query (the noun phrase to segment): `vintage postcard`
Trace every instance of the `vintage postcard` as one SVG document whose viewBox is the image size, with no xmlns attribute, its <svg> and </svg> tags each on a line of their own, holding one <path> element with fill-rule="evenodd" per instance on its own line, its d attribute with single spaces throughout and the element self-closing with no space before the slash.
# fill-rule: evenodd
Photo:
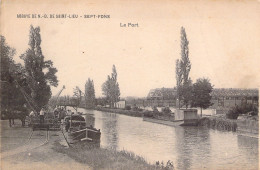
<svg viewBox="0 0 260 170">
<path fill-rule="evenodd" d="M 259 127 L 260 47 L 260 0 L 202 0 L 198 1 L 186 0 L 142 0 L 136 1 L 124 0 L 72 0 L 37 0 L 0 0 L 1 68 L 1 94 L 0 169 L 6 170 L 13 169 L 164 169 L 172 170 L 229 169 L 259 169 Z"/>
</svg>

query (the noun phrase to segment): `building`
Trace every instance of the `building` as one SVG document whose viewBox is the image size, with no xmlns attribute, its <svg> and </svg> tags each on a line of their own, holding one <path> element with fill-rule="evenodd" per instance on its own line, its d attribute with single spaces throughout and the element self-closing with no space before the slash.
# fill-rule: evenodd
<svg viewBox="0 0 260 170">
<path fill-rule="evenodd" d="M 258 105 L 259 96 L 259 92 L 258 89 L 249 89 L 231 88 L 214 88 L 211 94 L 212 98 L 211 102 L 213 103 L 213 108 L 219 108 L 223 107 L 228 108 L 233 107 L 237 105 L 240 105 L 244 103 L 251 103 L 255 105 Z"/>
<path fill-rule="evenodd" d="M 124 109 L 126 105 L 126 101 L 122 100 L 123 101 L 119 101 L 115 103 L 114 104 L 115 109 L 116 108 L 120 108 Z"/>
<path fill-rule="evenodd" d="M 251 103 L 257 105 L 258 105 L 259 96 L 259 92 L 258 89 L 250 89 L 230 88 L 214 88 L 211 94 L 212 98 L 211 102 L 214 104 L 210 108 L 216 109 L 225 108 L 229 108 L 246 103 Z M 175 88 L 158 88 L 154 89 L 151 89 L 148 94 L 147 97 L 147 105 L 154 106 L 176 106 L 177 94 L 177 89 Z"/>
</svg>

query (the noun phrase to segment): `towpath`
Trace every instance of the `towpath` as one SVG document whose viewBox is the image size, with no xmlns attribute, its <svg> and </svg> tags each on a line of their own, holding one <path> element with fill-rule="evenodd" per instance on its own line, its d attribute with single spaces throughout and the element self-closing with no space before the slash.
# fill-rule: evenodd
<svg viewBox="0 0 260 170">
<path fill-rule="evenodd" d="M 61 131 L 50 131 L 48 132 L 44 130 L 31 132 L 31 128 L 25 127 L 26 128 L 21 127 L 21 124 L 19 120 L 15 120 L 15 127 L 9 127 L 8 121 L 0 121 L 1 131 L 1 149 L 0 160 L 1 158 L 0 166 L 2 170 L 15 169 L 19 170 L 20 169 L 26 170 L 43 169 L 49 170 L 50 169 L 60 169 L 64 170 L 75 169 L 87 170 L 91 169 L 88 165 L 77 162 L 73 159 L 64 154 L 56 152 L 53 148 L 55 147 L 55 143 L 59 143 L 65 147 L 67 147 L 66 142 L 62 135 Z"/>
</svg>

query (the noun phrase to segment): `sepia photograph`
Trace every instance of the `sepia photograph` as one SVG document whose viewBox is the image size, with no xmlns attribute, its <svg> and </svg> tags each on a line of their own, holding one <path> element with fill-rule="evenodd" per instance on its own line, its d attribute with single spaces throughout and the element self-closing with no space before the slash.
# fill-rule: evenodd
<svg viewBox="0 0 260 170">
<path fill-rule="evenodd" d="M 0 36 L 1 42 L 0 53 L 1 57 L 0 88 L 1 116 L 0 123 L 0 169 L 5 170 L 72 170 L 200 170 L 259 170 L 259 98 L 260 76 L 260 0 L 201 0 L 197 1 L 187 0 L 110 0 L 55 0 L 0 0 Z"/>
</svg>

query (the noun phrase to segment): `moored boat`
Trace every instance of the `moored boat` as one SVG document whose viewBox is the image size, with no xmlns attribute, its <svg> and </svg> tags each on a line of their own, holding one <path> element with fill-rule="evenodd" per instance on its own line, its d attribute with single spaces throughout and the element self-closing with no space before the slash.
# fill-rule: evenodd
<svg viewBox="0 0 260 170">
<path fill-rule="evenodd" d="M 66 137 L 69 144 L 73 144 L 78 142 L 81 141 L 95 142 L 96 143 L 100 142 L 101 133 L 100 130 L 97 129 L 92 126 L 93 125 L 87 126 L 86 121 L 84 117 L 80 115 L 72 115 L 70 116 L 66 116 L 64 119 L 64 123 L 65 127 L 64 128 L 66 131 Z"/>
</svg>

